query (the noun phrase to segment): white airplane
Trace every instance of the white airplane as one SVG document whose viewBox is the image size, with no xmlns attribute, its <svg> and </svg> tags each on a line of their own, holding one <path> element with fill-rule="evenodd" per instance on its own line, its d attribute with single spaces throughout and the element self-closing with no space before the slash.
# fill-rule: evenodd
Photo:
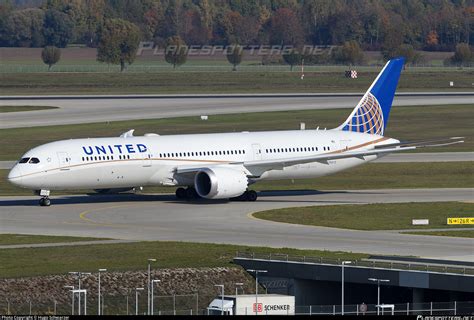
<svg viewBox="0 0 474 320">
<path fill-rule="evenodd" d="M 34 190 L 41 197 L 40 206 L 49 206 L 51 202 L 49 198 L 50 190 L 93 189 L 102 192 L 109 190 L 127 190 L 137 187 L 158 185 L 178 187 L 176 193 L 177 198 L 235 199 L 244 201 L 256 201 L 257 193 L 247 188 L 251 184 L 265 180 L 312 178 L 331 174 L 369 162 L 389 153 L 404 151 L 426 146 L 422 143 L 441 142 L 437 140 L 414 143 L 402 143 L 398 140 L 384 136 L 395 91 L 404 62 L 402 57 L 388 62 L 349 116 L 339 127 L 329 130 L 303 130 L 179 135 L 160 136 L 156 134 L 146 134 L 142 136 L 133 136 L 133 129 L 118 137 L 64 140 L 45 144 L 27 151 L 10 172 L 8 178 L 15 185 Z M 464 142 L 456 138 L 448 138 L 443 145 Z"/>
</svg>

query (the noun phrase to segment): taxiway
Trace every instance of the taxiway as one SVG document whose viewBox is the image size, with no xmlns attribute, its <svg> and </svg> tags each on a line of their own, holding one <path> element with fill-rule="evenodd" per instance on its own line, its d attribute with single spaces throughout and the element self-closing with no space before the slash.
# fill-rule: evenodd
<svg viewBox="0 0 474 320">
<path fill-rule="evenodd" d="M 323 94 L 271 94 L 211 95 L 133 95 L 111 96 L 0 96 L 0 105 L 42 105 L 59 107 L 59 109 L 3 113 L 0 119 L 0 129 L 22 127 L 43 126 L 86 123 L 145 119 L 222 114 L 277 111 L 321 109 L 353 108 L 362 95 L 357 93 L 325 93 Z M 474 93 L 403 93 L 396 96 L 394 102 L 394 106 L 423 105 L 473 104 Z"/>
<path fill-rule="evenodd" d="M 376 203 L 459 201 L 471 201 L 474 197 L 474 188 L 463 189 L 398 189 L 376 190 L 306 191 L 261 192 L 257 202 L 198 201 L 194 202 L 178 202 L 172 195 L 118 195 L 70 196 L 52 197 L 52 207 L 38 207 L 37 197 L 0 197 L 0 233 L 12 233 L 101 237 L 124 240 L 164 240 L 221 243 L 261 246 L 360 252 L 384 255 L 409 255 L 422 257 L 468 261 L 474 261 L 474 239 L 411 235 L 382 231 L 360 231 L 321 227 L 304 226 L 260 220 L 253 218 L 250 214 L 257 211 L 287 207 Z"/>
</svg>

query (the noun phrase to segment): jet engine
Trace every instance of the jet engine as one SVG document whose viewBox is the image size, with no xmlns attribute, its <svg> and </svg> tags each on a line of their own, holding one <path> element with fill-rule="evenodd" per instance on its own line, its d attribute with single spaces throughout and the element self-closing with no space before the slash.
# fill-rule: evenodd
<svg viewBox="0 0 474 320">
<path fill-rule="evenodd" d="M 248 180 L 246 174 L 243 172 L 228 168 L 220 167 L 214 168 L 206 168 L 201 170 L 195 175 L 194 184 L 196 191 L 200 197 L 210 199 L 223 199 L 237 197 L 241 195 L 246 191 L 248 184 Z"/>
</svg>

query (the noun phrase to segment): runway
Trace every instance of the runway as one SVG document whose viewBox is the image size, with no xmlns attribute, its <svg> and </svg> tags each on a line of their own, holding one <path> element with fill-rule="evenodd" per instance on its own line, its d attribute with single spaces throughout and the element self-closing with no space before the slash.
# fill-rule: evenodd
<svg viewBox="0 0 474 320">
<path fill-rule="evenodd" d="M 0 119 L 0 129 L 22 127 L 43 126 L 129 120 L 222 114 L 277 111 L 346 108 L 353 108 L 359 100 L 361 95 L 356 93 L 325 93 L 323 94 L 304 94 L 216 95 L 164 95 L 136 96 L 132 95 L 116 96 L 35 96 L 31 97 L 25 96 L 0 97 L 0 106 L 11 105 L 35 105 L 56 106 L 60 109 L 2 113 Z M 407 93 L 396 95 L 394 102 L 394 106 L 420 105 L 473 104 L 474 93 Z"/>
<path fill-rule="evenodd" d="M 451 201 L 471 201 L 474 197 L 474 189 L 402 189 L 316 192 L 310 191 L 298 191 L 262 192 L 257 202 L 227 202 L 219 201 L 177 202 L 172 195 L 69 196 L 52 197 L 52 207 L 38 207 L 36 197 L 0 197 L 0 233 L 14 233 L 100 237 L 125 240 L 167 240 L 237 244 L 244 245 L 360 252 L 384 255 L 410 255 L 422 257 L 468 261 L 474 261 L 474 239 L 464 238 L 438 237 L 400 234 L 380 231 L 359 231 L 295 225 L 259 220 L 248 216 L 252 212 L 276 208 L 319 205 L 414 202 Z"/>
</svg>

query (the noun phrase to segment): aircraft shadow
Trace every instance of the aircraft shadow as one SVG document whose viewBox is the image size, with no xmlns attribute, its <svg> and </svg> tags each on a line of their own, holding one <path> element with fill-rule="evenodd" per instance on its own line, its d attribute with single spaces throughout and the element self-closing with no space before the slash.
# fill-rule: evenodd
<svg viewBox="0 0 474 320">
<path fill-rule="evenodd" d="M 132 202 L 167 202 L 185 204 L 194 204 L 207 205 L 227 203 L 233 201 L 223 200 L 215 200 L 201 199 L 188 201 L 182 200 L 178 201 L 173 194 L 129 194 L 125 193 L 121 194 L 94 194 L 72 195 L 52 197 L 52 205 L 64 205 L 86 203 L 109 203 Z M 292 202 L 296 203 L 309 202 L 327 202 L 342 203 L 346 201 L 315 199 L 274 199 L 275 197 L 292 196 L 318 195 L 341 194 L 351 194 L 351 191 L 329 191 L 307 190 L 281 190 L 275 191 L 262 191 L 258 193 L 259 199 L 256 201 L 263 202 Z M 30 199 L 0 199 L 0 207 L 19 206 L 38 206 L 39 197 L 33 197 Z M 370 194 L 377 194 L 371 191 Z M 357 194 L 362 194 L 359 190 Z"/>
</svg>

